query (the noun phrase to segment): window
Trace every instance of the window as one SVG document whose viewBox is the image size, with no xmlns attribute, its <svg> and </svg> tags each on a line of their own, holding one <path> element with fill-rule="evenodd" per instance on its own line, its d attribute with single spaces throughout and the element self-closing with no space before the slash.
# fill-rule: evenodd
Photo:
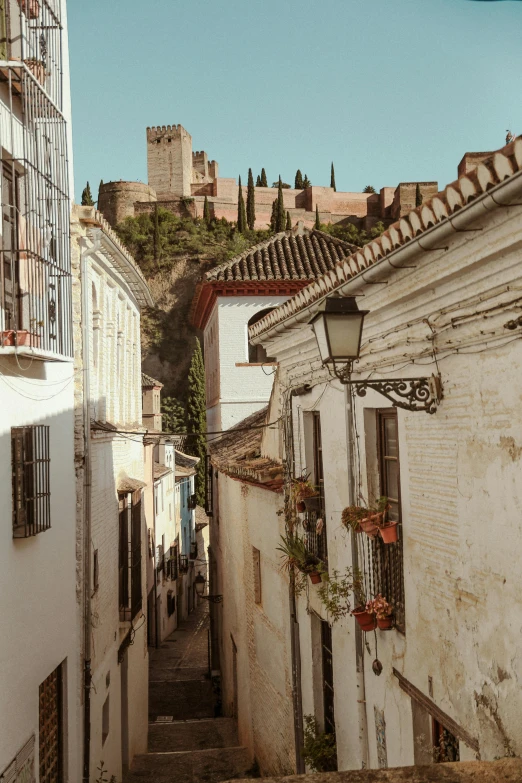
<svg viewBox="0 0 522 783">
<path fill-rule="evenodd" d="M 261 574 L 260 551 L 254 547 L 252 548 L 253 556 L 254 584 L 254 599 L 255 603 L 260 604 L 262 599 L 261 586 Z"/>
<path fill-rule="evenodd" d="M 109 734 L 110 724 L 110 695 L 107 695 L 102 710 L 102 747 L 107 739 Z"/>
<path fill-rule="evenodd" d="M 207 516 L 213 516 L 213 470 L 210 455 L 206 454 L 205 457 L 205 512 Z"/>
<path fill-rule="evenodd" d="M 13 494 L 13 538 L 23 538 L 32 536 L 51 528 L 50 512 L 49 453 L 49 426 L 38 425 L 27 427 L 16 427 L 11 429 Z"/>
<path fill-rule="evenodd" d="M 256 345 L 249 342 L 248 345 L 248 363 L 259 363 L 270 362 L 274 360 L 267 357 L 266 349 L 261 345 Z M 247 326 L 247 340 L 248 338 L 248 328 L 260 320 L 275 308 L 265 308 L 257 313 L 251 318 L 249 320 Z"/>
<path fill-rule="evenodd" d="M 316 511 L 307 511 L 304 520 L 306 542 L 310 551 L 326 563 L 328 559 L 324 493 L 324 480 L 320 412 L 314 411 L 311 418 L 312 434 L 313 473 L 311 479 L 314 485 L 319 489 L 320 497 L 320 509 Z"/>
<path fill-rule="evenodd" d="M 93 591 L 96 592 L 99 586 L 99 563 L 98 550 L 95 550 L 93 554 Z"/>
<path fill-rule="evenodd" d="M 129 508 L 127 495 L 120 496 L 119 507 L 119 595 L 120 617 L 121 621 L 134 619 L 142 607 L 141 558 L 141 490 L 137 490 L 132 497 L 132 502 Z"/>
<path fill-rule="evenodd" d="M 433 759 L 435 763 L 454 762 L 460 761 L 459 739 L 447 729 L 437 720 L 432 717 L 433 733 Z"/>
<path fill-rule="evenodd" d="M 333 668 L 333 659 L 332 630 L 327 621 L 321 621 L 321 637 L 322 681 L 323 703 L 324 727 L 324 732 L 335 736 L 334 695 Z M 331 766 L 333 770 L 337 770 L 337 763 L 333 762 Z"/>
<path fill-rule="evenodd" d="M 390 505 L 389 518 L 398 521 L 399 541 L 385 545 L 380 537 L 375 538 L 372 542 L 374 571 L 376 586 L 376 593 L 380 593 L 393 605 L 396 629 L 405 634 L 405 610 L 402 533 L 400 493 L 400 472 L 397 415 L 396 409 L 385 409 L 377 412 L 377 447 L 380 488 L 380 493 L 388 498 Z"/>
<path fill-rule="evenodd" d="M 63 741 L 62 666 L 58 666 L 39 686 L 39 759 L 40 783 L 55 783 L 62 780 L 63 758 Z"/>
<path fill-rule="evenodd" d="M 4 312 L 4 329 L 11 330 L 21 329 L 23 325 L 21 321 L 19 281 L 20 276 L 19 259 L 19 222 L 18 218 L 19 198 L 19 178 L 15 172 L 13 164 L 3 163 L 2 168 L 2 253 L 1 276 L 2 305 Z"/>
</svg>

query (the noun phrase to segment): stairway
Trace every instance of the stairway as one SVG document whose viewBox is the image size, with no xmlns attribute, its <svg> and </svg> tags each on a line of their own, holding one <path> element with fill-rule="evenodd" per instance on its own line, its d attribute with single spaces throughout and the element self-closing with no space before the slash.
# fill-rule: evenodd
<svg viewBox="0 0 522 783">
<path fill-rule="evenodd" d="M 208 618 L 204 610 L 200 608 L 157 650 L 152 651 L 150 668 L 148 753 L 136 756 L 133 760 L 130 771 L 124 774 L 123 783 L 217 783 L 234 778 L 243 778 L 252 776 L 252 763 L 246 748 L 239 746 L 235 720 L 215 716 L 213 687 L 203 663 L 208 659 L 206 650 Z"/>
</svg>

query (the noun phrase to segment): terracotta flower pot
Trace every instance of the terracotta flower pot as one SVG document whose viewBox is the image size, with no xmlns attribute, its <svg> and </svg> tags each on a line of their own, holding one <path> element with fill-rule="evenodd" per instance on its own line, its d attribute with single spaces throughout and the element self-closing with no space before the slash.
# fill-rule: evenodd
<svg viewBox="0 0 522 783">
<path fill-rule="evenodd" d="M 312 583 L 313 584 L 318 584 L 322 581 L 320 572 L 313 571 L 309 572 L 309 576 Z"/>
<path fill-rule="evenodd" d="M 321 507 L 321 500 L 320 495 L 317 495 L 308 497 L 302 499 L 304 503 L 307 511 L 320 511 Z"/>
<path fill-rule="evenodd" d="M 389 617 L 381 618 L 377 618 L 377 625 L 379 629 L 384 630 L 390 630 L 393 626 L 393 620 L 391 616 L 387 616 Z"/>
<path fill-rule="evenodd" d="M 28 346 L 39 347 L 40 343 L 40 338 L 38 334 L 33 334 L 26 330 L 8 330 L 0 332 L 0 346 Z"/>
<path fill-rule="evenodd" d="M 393 543 L 398 541 L 398 521 L 389 523 L 388 525 L 378 528 L 382 539 L 385 544 Z"/>
<path fill-rule="evenodd" d="M 306 506 L 304 502 L 305 501 L 298 501 L 296 505 L 296 506 L 298 513 L 302 513 L 306 511 Z"/>
<path fill-rule="evenodd" d="M 366 632 L 374 630 L 376 626 L 376 620 L 375 615 L 371 614 L 366 611 L 365 607 L 358 607 L 352 611 L 352 615 L 353 615 L 363 631 Z"/>
<path fill-rule="evenodd" d="M 375 538 L 379 531 L 379 527 L 375 523 L 373 520 L 373 516 L 360 520 L 360 527 L 364 533 L 365 533 L 371 538 Z"/>
</svg>

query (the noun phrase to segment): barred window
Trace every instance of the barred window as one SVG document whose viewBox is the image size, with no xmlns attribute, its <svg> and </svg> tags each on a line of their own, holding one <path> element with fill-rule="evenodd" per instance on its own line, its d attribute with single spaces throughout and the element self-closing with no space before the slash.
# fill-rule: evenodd
<svg viewBox="0 0 522 783">
<path fill-rule="evenodd" d="M 260 550 L 252 546 L 253 562 L 254 584 L 254 600 L 256 604 L 261 604 L 262 600 L 262 594 L 261 571 Z"/>
<path fill-rule="evenodd" d="M 133 620 L 142 608 L 142 586 L 141 563 L 142 552 L 141 535 L 141 489 L 133 494 L 130 507 L 127 495 L 121 495 L 119 502 L 119 603 L 121 620 Z"/>
<path fill-rule="evenodd" d="M 319 491 L 318 510 L 307 510 L 303 522 L 306 543 L 309 550 L 326 564 L 328 559 L 325 508 L 324 484 L 323 457 L 320 412 L 314 411 L 312 417 L 313 474 L 310 478 Z"/>
<path fill-rule="evenodd" d="M 389 520 L 398 521 L 398 542 L 385 545 L 380 537 L 376 537 L 373 542 L 373 558 L 376 592 L 381 593 L 393 607 L 395 619 L 395 628 L 405 634 L 405 608 L 402 529 L 400 491 L 400 472 L 397 415 L 396 409 L 385 409 L 377 411 L 378 462 L 381 494 L 387 497 L 390 505 Z"/>
<path fill-rule="evenodd" d="M 38 425 L 26 427 L 16 427 L 11 429 L 13 493 L 13 538 L 23 538 L 32 536 L 51 528 L 50 507 L 50 485 L 49 426 Z"/>
</svg>

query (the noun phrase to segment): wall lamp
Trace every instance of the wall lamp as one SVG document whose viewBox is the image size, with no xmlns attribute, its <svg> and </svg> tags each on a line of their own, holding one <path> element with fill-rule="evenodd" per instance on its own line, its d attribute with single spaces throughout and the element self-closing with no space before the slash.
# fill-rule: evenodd
<svg viewBox="0 0 522 783">
<path fill-rule="evenodd" d="M 195 577 L 194 581 L 196 592 L 199 597 L 214 603 L 220 603 L 224 600 L 222 595 L 205 595 L 206 578 L 199 571 L 197 576 Z"/>
<path fill-rule="evenodd" d="M 351 380 L 353 362 L 359 358 L 364 318 L 371 311 L 358 309 L 355 297 L 332 297 L 326 299 L 321 303 L 319 311 L 310 321 L 316 338 L 322 362 L 344 384 L 352 386 L 360 397 L 365 396 L 368 389 L 373 389 L 391 401 L 393 405 L 411 411 L 423 411 L 434 414 L 443 395 L 440 376 L 392 379 L 377 379 Z"/>
</svg>

